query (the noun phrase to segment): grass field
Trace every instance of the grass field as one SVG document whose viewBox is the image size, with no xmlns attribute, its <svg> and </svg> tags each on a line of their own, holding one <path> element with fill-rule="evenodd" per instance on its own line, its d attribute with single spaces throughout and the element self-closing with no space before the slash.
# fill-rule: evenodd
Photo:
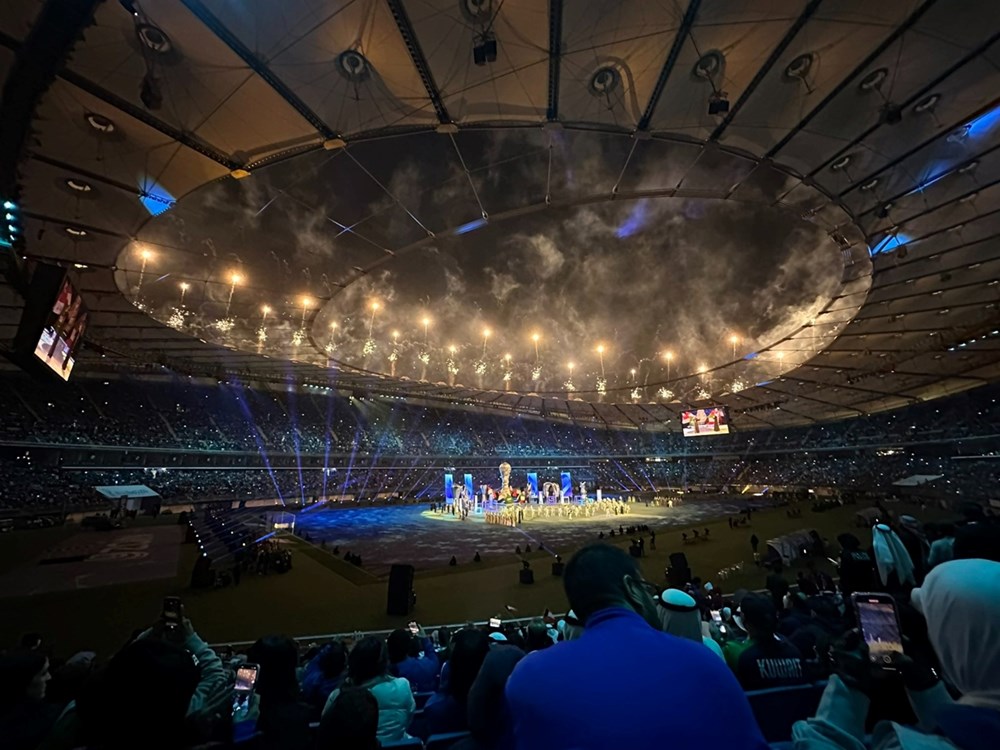
<svg viewBox="0 0 1000 750">
<path fill-rule="evenodd" d="M 412 618 L 385 615 L 386 582 L 373 576 L 352 574 L 346 563 L 294 539 L 294 570 L 284 575 L 244 576 L 240 586 L 217 590 L 193 590 L 188 587 L 197 547 L 183 546 L 177 578 L 0 600 L 8 615 L 0 620 L 0 644 L 7 647 L 26 631 L 39 631 L 60 653 L 88 647 L 105 654 L 117 648 L 135 628 L 145 627 L 158 617 L 164 595 L 180 595 L 198 632 L 209 642 L 251 640 L 263 634 L 280 633 L 296 636 L 395 627 Z M 517 608 L 520 616 L 539 614 L 547 607 L 559 612 L 567 608 L 560 578 L 550 576 L 548 553 L 532 553 L 536 584 L 529 586 L 518 584 L 519 559 L 511 551 L 509 562 L 492 559 L 481 565 L 471 563 L 416 574 L 417 608 L 411 617 L 427 625 L 485 619 L 503 611 L 506 604 Z M 682 545 L 680 529 L 657 534 L 657 548 L 640 561 L 645 577 L 662 584 L 670 551 L 685 551 L 693 572 L 705 581 L 715 579 L 724 591 L 762 587 L 766 573 L 753 566 L 749 538 L 754 532 L 763 541 L 801 528 L 813 529 L 831 541 L 843 530 L 854 530 L 855 506 L 817 514 L 805 510 L 802 518 L 788 519 L 783 508 L 754 513 L 752 526 L 730 531 L 725 519 L 697 525 L 711 529 L 711 541 Z M 57 528 L 9 533 L 0 539 L 0 571 L 6 571 L 31 558 L 40 550 L 79 531 Z M 745 561 L 745 571 L 723 582 L 716 578 L 717 570 Z M 915 508 L 900 504 L 899 513 L 919 511 Z M 627 547 L 628 537 L 616 543 Z M 937 517 L 924 514 L 926 521 Z"/>
</svg>

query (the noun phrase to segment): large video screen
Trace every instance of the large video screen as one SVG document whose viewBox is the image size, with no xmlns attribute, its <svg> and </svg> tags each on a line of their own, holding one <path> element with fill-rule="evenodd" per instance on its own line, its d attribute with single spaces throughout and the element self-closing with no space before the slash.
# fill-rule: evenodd
<svg viewBox="0 0 1000 750">
<path fill-rule="evenodd" d="M 34 349 L 34 355 L 64 380 L 68 380 L 75 364 L 76 354 L 86 329 L 89 314 L 81 295 L 68 278 L 63 278 L 54 303 L 42 327 L 41 332 Z"/>
<path fill-rule="evenodd" d="M 681 412 L 682 429 L 684 437 L 710 436 L 725 435 L 730 433 L 728 413 L 724 407 L 711 407 L 707 408 Z"/>
</svg>

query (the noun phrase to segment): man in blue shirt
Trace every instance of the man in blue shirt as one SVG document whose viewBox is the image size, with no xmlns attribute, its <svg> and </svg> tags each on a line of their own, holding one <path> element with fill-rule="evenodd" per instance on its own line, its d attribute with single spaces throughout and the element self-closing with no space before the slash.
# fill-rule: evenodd
<svg viewBox="0 0 1000 750">
<path fill-rule="evenodd" d="M 438 686 L 438 678 L 441 667 L 437 653 L 431 640 L 421 626 L 415 635 L 407 629 L 398 629 L 389 634 L 387 641 L 387 648 L 390 664 L 390 672 L 395 676 L 406 678 L 409 682 L 414 693 L 435 691 Z"/>
<path fill-rule="evenodd" d="M 654 742 L 677 750 L 720 748 L 727 750 L 768 750 L 739 684 L 725 664 L 701 644 L 662 633 L 654 600 L 655 586 L 643 580 L 633 558 L 614 546 L 595 544 L 579 550 L 565 567 L 564 584 L 570 606 L 585 625 L 582 638 L 527 655 L 516 667 L 504 691 L 518 749 L 553 748 L 593 749 L 644 747 Z"/>
</svg>

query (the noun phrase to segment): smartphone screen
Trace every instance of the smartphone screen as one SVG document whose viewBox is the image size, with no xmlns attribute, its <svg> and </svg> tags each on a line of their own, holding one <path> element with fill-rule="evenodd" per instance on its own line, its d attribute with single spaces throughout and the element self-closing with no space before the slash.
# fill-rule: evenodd
<svg viewBox="0 0 1000 750">
<path fill-rule="evenodd" d="M 885 668 L 891 668 L 893 652 L 903 653 L 902 641 L 894 602 L 886 598 L 860 594 L 855 596 L 855 605 L 862 636 L 868 647 L 871 661 Z"/>
<path fill-rule="evenodd" d="M 493 628 L 497 628 L 501 627 L 501 620 L 498 618 L 491 618 L 489 621 L 489 627 Z"/>
<path fill-rule="evenodd" d="M 722 624 L 721 610 L 710 610 L 711 620 L 716 624 Z"/>
<path fill-rule="evenodd" d="M 419 631 L 419 625 L 415 622 L 409 622 L 408 628 L 412 634 L 416 635 Z"/>
<path fill-rule="evenodd" d="M 161 616 L 164 622 L 169 626 L 175 626 L 180 624 L 182 605 L 179 597 L 165 597 Z"/>
<path fill-rule="evenodd" d="M 255 664 L 245 664 L 238 667 L 235 679 L 234 690 L 233 713 L 245 712 L 249 707 L 249 701 L 254 689 L 258 674 L 259 667 Z"/>
<path fill-rule="evenodd" d="M 250 692 L 254 689 L 258 672 L 258 666 L 254 664 L 245 664 L 240 666 L 237 670 L 234 689 L 238 691 Z"/>
</svg>

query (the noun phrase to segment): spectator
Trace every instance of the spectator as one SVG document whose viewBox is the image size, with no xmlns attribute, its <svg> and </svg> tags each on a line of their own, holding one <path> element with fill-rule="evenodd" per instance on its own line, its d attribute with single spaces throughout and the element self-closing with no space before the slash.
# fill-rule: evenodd
<svg viewBox="0 0 1000 750">
<path fill-rule="evenodd" d="M 931 542 L 928 555 L 928 570 L 932 569 L 939 564 L 954 559 L 954 549 L 956 528 L 954 524 L 948 523 L 942 523 L 935 527 L 936 538 Z"/>
<path fill-rule="evenodd" d="M 432 692 L 437 689 L 440 663 L 432 642 L 421 626 L 415 634 L 407 629 L 398 629 L 389 634 L 387 641 L 388 655 L 391 666 L 390 671 L 393 675 L 406 678 L 414 692 Z"/>
<path fill-rule="evenodd" d="M 561 747 L 588 748 L 639 747 L 669 736 L 671 748 L 752 748 L 759 750 L 767 748 L 744 696 L 731 672 L 704 647 L 661 633 L 651 584 L 643 580 L 633 558 L 617 548 L 597 543 L 579 550 L 565 567 L 564 584 L 569 603 L 584 623 L 584 633 L 578 640 L 528 655 L 514 670 L 505 691 L 517 747 Z"/>
<path fill-rule="evenodd" d="M 922 587 L 913 591 L 911 601 L 926 619 L 929 638 L 947 681 L 960 696 L 956 701 L 929 668 L 907 655 L 895 659 L 920 724 L 916 728 L 885 721 L 874 727 L 870 745 L 875 750 L 917 749 L 924 750 L 948 750 L 995 747 L 1000 733 L 1000 652 L 996 636 L 1000 623 L 1000 563 L 978 559 L 944 562 L 930 571 Z M 872 691 L 881 689 L 875 675 L 879 669 L 871 664 L 862 643 L 856 650 L 839 654 L 837 673 L 829 681 L 816 716 L 792 727 L 796 750 L 829 750 L 864 747 L 865 720 Z"/>
<path fill-rule="evenodd" d="M 572 641 L 577 639 L 583 634 L 583 625 L 571 608 L 567 613 L 565 617 L 558 621 L 557 626 L 562 641 Z"/>
<path fill-rule="evenodd" d="M 168 750 L 193 746 L 198 742 L 193 725 L 188 719 L 190 706 L 199 684 L 199 672 L 189 652 L 175 643 L 157 638 L 148 637 L 135 640 L 114 656 L 91 690 L 82 693 L 78 701 L 79 742 L 91 750 L 133 750 L 138 747 Z"/>
<path fill-rule="evenodd" d="M 379 720 L 379 704 L 369 689 L 353 688 L 344 689 L 320 721 L 316 746 L 317 750 L 378 750 L 380 745 L 377 735 Z"/>
<path fill-rule="evenodd" d="M 915 570 L 913 561 L 897 535 L 888 525 L 880 523 L 873 526 L 873 555 L 881 583 L 888 591 L 895 591 L 912 587 L 916 582 Z"/>
<path fill-rule="evenodd" d="M 850 595 L 857 591 L 870 591 L 874 586 L 875 579 L 873 562 L 867 551 L 862 549 L 860 541 L 855 535 L 848 533 L 838 535 L 837 540 L 842 547 L 839 560 L 840 589 L 845 601 L 849 601 Z"/>
<path fill-rule="evenodd" d="M 484 631 L 469 628 L 461 630 L 454 636 L 451 657 L 449 661 L 449 676 L 447 688 L 435 693 L 427 702 L 424 708 L 424 718 L 427 734 L 463 731 L 467 728 L 467 701 L 469 691 L 490 648 L 490 640 Z"/>
<path fill-rule="evenodd" d="M 375 698 L 379 709 L 377 738 L 382 743 L 397 741 L 407 736 L 406 732 L 416 708 L 410 684 L 405 678 L 391 676 L 388 672 L 388 659 L 385 642 L 376 637 L 367 635 L 355 645 L 348 656 L 348 675 L 344 685 L 331 693 L 323 710 L 324 716 L 330 711 L 341 691 L 349 687 L 367 688 Z"/>
<path fill-rule="evenodd" d="M 927 564 L 929 552 L 929 545 L 923 527 L 917 519 L 910 515 L 902 515 L 899 519 L 899 528 L 897 534 L 904 547 L 908 552 L 914 567 L 914 576 L 918 585 L 922 582 L 927 570 Z"/>
<path fill-rule="evenodd" d="M 454 746 L 451 750 L 484 750 L 505 749 L 513 746 L 513 725 L 507 704 L 504 700 L 505 687 L 512 672 L 525 655 L 524 651 L 513 645 L 499 644 L 491 647 L 469 691 L 467 706 L 467 717 L 471 738 Z"/>
<path fill-rule="evenodd" d="M 656 598 L 661 624 L 661 628 L 665 633 L 697 642 L 702 643 L 720 658 L 724 659 L 722 648 L 712 638 L 703 635 L 702 625 L 699 611 L 695 599 L 685 592 L 678 589 L 666 589 Z"/>
<path fill-rule="evenodd" d="M 333 641 L 324 646 L 320 650 L 307 665 L 302 680 L 302 699 L 316 710 L 314 715 L 318 716 L 331 692 L 340 686 L 345 676 L 347 661 L 347 651 L 342 641 Z"/>
<path fill-rule="evenodd" d="M 11 750 L 30 750 L 36 747 L 49 731 L 58 717 L 60 708 L 45 702 L 47 684 L 50 678 L 48 658 L 40 652 L 31 650 L 18 650 L 0 657 L 0 743 Z"/>
<path fill-rule="evenodd" d="M 743 598 L 740 605 L 743 624 L 749 636 L 750 644 L 738 657 L 736 674 L 745 691 L 807 683 L 800 651 L 789 642 L 777 634 L 778 614 L 771 598 L 762 594 L 750 593 Z"/>
<path fill-rule="evenodd" d="M 774 572 L 768 575 L 766 579 L 766 588 L 771 594 L 776 609 L 781 607 L 785 596 L 787 595 L 790 589 L 789 584 L 780 571 L 780 560 Z"/>
<path fill-rule="evenodd" d="M 258 664 L 260 669 L 255 692 L 259 700 L 259 712 L 255 727 L 262 737 L 262 746 L 268 750 L 294 750 L 305 746 L 309 742 L 308 728 L 310 717 L 309 707 L 300 701 L 300 690 L 296 675 L 298 656 L 295 642 L 285 636 L 269 636 L 256 641 L 246 654 L 249 662 Z"/>
<path fill-rule="evenodd" d="M 525 630 L 525 646 L 527 651 L 530 652 L 544 649 L 553 646 L 553 641 L 549 634 L 549 629 L 541 618 L 537 618 L 530 623 Z"/>
<path fill-rule="evenodd" d="M 217 653 L 200 638 L 187 618 L 182 616 L 181 623 L 173 628 L 161 621 L 142 632 L 121 650 L 96 677 L 93 686 L 67 705 L 44 746 L 48 750 L 79 747 L 135 749 L 137 743 L 150 748 L 181 748 L 229 732 L 232 686 L 231 679 Z M 175 703 L 183 699 L 185 708 L 178 713 Z M 136 690 L 136 685 L 146 685 L 148 689 Z"/>
</svg>

